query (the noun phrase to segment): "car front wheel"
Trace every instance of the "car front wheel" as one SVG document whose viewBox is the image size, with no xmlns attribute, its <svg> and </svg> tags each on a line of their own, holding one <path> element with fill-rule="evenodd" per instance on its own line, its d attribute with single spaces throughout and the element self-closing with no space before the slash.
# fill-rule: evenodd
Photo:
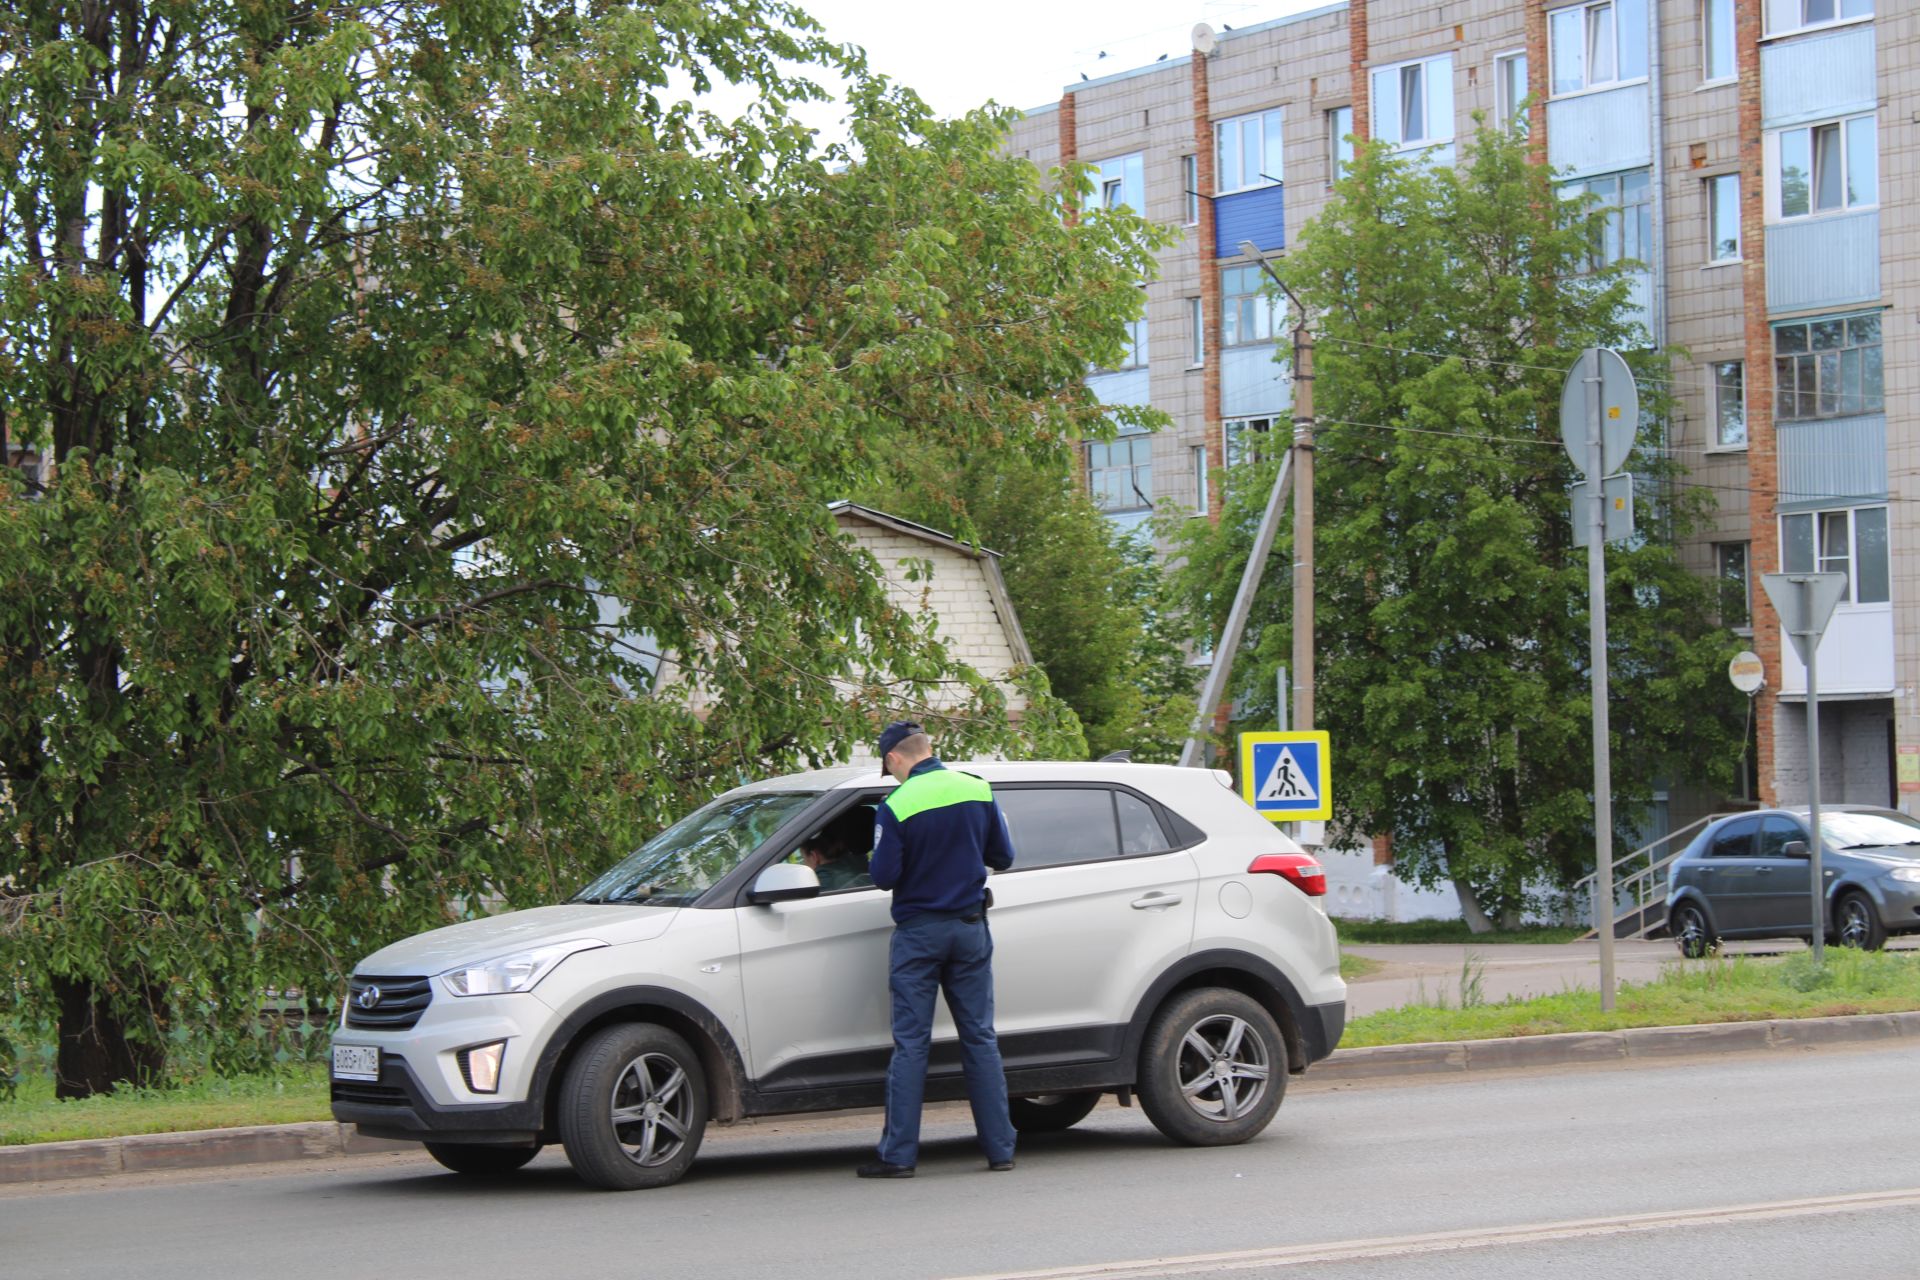
<svg viewBox="0 0 1920 1280">
<path fill-rule="evenodd" d="M 1168 1138 L 1183 1145 L 1218 1146 L 1243 1143 L 1263 1131 L 1278 1110 L 1284 1094 L 1288 1069 L 1287 1052 L 1280 1029 L 1271 1014 L 1253 998 L 1232 989 L 1204 988 L 1177 995 L 1153 1018 L 1142 1046 L 1137 1090 L 1149 1120 Z"/>
<path fill-rule="evenodd" d="M 1683 957 L 1694 959 L 1705 957 L 1718 947 L 1720 940 L 1713 933 L 1701 908 L 1689 901 L 1674 909 L 1669 929 Z"/>
<path fill-rule="evenodd" d="M 1015 1129 L 1022 1133 L 1058 1132 L 1069 1128 L 1090 1114 L 1102 1096 L 1099 1090 L 1010 1098 L 1009 1103 L 1010 1117 Z"/>
<path fill-rule="evenodd" d="M 600 1030 L 581 1047 L 568 1069 L 561 1088 L 558 1111 L 560 1134 L 570 1162 L 581 1179 L 598 1188 L 629 1190 L 671 1185 L 683 1176 L 698 1151 L 710 1111 L 706 1083 L 698 1056 L 683 1038 L 667 1028 L 650 1024 L 622 1024 Z"/>
<path fill-rule="evenodd" d="M 1854 892 L 1841 898 L 1835 909 L 1835 938 L 1841 945 L 1866 950 L 1878 950 L 1885 946 L 1886 933 L 1873 903 L 1865 894 Z"/>
<path fill-rule="evenodd" d="M 517 1171 L 539 1154 L 540 1146 L 502 1146 L 496 1145 L 426 1142 L 425 1147 L 429 1155 L 446 1168 L 454 1172 L 474 1176 L 500 1176 Z"/>
</svg>

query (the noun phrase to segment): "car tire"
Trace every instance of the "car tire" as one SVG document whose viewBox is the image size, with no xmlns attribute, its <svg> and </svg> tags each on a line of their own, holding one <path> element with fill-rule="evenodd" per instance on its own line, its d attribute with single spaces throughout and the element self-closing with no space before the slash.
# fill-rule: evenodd
<svg viewBox="0 0 1920 1280">
<path fill-rule="evenodd" d="M 1283 1099 L 1288 1073 L 1287 1049 L 1279 1027 L 1267 1009 L 1242 992 L 1224 988 L 1201 988 L 1177 995 L 1154 1016 L 1142 1044 L 1136 1087 L 1144 1110 L 1155 1127 L 1170 1140 L 1188 1146 L 1224 1146 L 1246 1142 L 1268 1126 Z"/>
<path fill-rule="evenodd" d="M 1100 1090 L 1009 1098 L 1009 1108 L 1012 1125 L 1020 1133 L 1044 1133 L 1064 1131 L 1085 1118 L 1097 1105 L 1102 1095 Z"/>
<path fill-rule="evenodd" d="M 703 1138 L 711 1104 L 700 1059 L 682 1036 L 655 1024 L 631 1023 L 608 1027 L 594 1034 L 578 1051 L 565 1073 L 558 1101 L 559 1130 L 566 1153 L 577 1175 L 591 1186 L 614 1190 L 632 1190 L 666 1186 L 677 1182 L 691 1165 Z"/>
<path fill-rule="evenodd" d="M 1683 957 L 1693 959 L 1706 957 L 1718 949 L 1721 941 L 1713 932 L 1703 909 L 1693 902 L 1684 902 L 1672 911 L 1669 929 Z"/>
<path fill-rule="evenodd" d="M 1875 904 L 1866 894 L 1855 891 L 1843 895 L 1836 904 L 1834 910 L 1834 939 L 1840 945 L 1868 951 L 1877 951 L 1885 946 L 1887 935 Z"/>
<path fill-rule="evenodd" d="M 541 1149 L 538 1145 L 524 1146 L 428 1142 L 424 1145 L 429 1155 L 448 1170 L 470 1176 L 502 1176 L 519 1170 L 532 1160 Z"/>
</svg>

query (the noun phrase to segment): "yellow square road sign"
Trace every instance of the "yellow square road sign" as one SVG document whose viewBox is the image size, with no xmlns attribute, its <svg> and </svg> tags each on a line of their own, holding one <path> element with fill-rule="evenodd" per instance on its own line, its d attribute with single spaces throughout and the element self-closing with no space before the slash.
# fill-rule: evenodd
<svg viewBox="0 0 1920 1280">
<path fill-rule="evenodd" d="M 1330 740 L 1327 731 L 1297 731 L 1289 732 L 1253 732 L 1240 734 L 1240 792 L 1249 805 L 1271 821 L 1325 821 L 1332 817 Z"/>
</svg>

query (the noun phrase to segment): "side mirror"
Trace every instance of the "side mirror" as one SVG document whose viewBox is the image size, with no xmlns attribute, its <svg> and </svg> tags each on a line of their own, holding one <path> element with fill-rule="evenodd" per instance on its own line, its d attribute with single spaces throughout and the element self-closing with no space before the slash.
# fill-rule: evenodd
<svg viewBox="0 0 1920 1280">
<path fill-rule="evenodd" d="M 759 905 L 811 898 L 820 895 L 820 884 L 817 874 L 811 867 L 787 863 L 777 863 L 766 868 L 757 878 L 748 896 L 749 903 Z"/>
<path fill-rule="evenodd" d="M 1807 842 L 1802 840 L 1793 840 L 1785 843 L 1782 847 L 1782 855 L 1791 858 L 1806 858 L 1810 856 L 1809 846 Z"/>
</svg>

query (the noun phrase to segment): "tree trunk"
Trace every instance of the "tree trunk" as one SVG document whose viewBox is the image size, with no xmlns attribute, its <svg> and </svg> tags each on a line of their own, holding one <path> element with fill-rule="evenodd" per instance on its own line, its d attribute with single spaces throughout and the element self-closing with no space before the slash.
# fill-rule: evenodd
<svg viewBox="0 0 1920 1280">
<path fill-rule="evenodd" d="M 165 1062 L 163 1045 L 129 1039 L 127 1021 L 112 1012 L 92 981 L 57 977 L 51 981 L 59 1008 L 55 1076 L 56 1098 L 81 1098 L 112 1091 L 121 1081 L 144 1087 L 158 1081 Z M 150 999 L 158 996 L 158 992 L 148 992 Z"/>
<path fill-rule="evenodd" d="M 1477 935 L 1492 932 L 1494 925 L 1480 904 L 1477 893 L 1464 879 L 1455 878 L 1452 882 L 1461 908 L 1463 918 L 1469 926 L 1470 932 Z"/>
</svg>

